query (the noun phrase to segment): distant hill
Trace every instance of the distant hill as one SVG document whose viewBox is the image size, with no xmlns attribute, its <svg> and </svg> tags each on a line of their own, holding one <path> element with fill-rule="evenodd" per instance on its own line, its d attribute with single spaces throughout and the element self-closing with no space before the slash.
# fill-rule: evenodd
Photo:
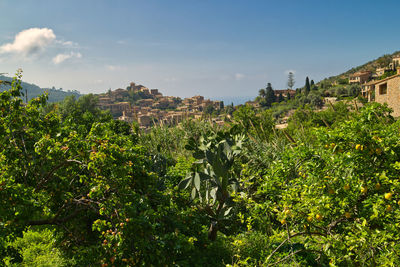
<svg viewBox="0 0 400 267">
<path fill-rule="evenodd" d="M 78 99 L 81 95 L 79 91 L 73 90 L 63 91 L 62 89 L 50 88 L 41 88 L 37 85 L 24 82 L 22 82 L 22 86 L 24 94 L 26 89 L 28 97 L 28 101 L 31 99 L 36 97 L 42 94 L 46 91 L 48 92 L 48 101 L 51 102 L 57 102 L 61 101 L 66 97 L 72 95 L 74 95 Z M 12 78 L 6 76 L 0 75 L 0 80 L 8 81 L 12 82 Z M 0 92 L 4 91 L 10 88 L 10 86 L 8 85 L 1 85 L 0 88 Z M 24 100 L 25 102 L 25 98 L 24 96 Z"/>
<path fill-rule="evenodd" d="M 400 51 L 396 51 L 395 53 L 389 54 L 384 55 L 374 60 L 368 62 L 364 64 L 353 68 L 341 74 L 327 78 L 322 81 L 327 82 L 333 82 L 342 79 L 347 79 L 349 75 L 359 71 L 370 71 L 374 72 L 377 68 L 383 67 L 387 67 L 392 60 L 394 56 L 400 55 Z"/>
</svg>

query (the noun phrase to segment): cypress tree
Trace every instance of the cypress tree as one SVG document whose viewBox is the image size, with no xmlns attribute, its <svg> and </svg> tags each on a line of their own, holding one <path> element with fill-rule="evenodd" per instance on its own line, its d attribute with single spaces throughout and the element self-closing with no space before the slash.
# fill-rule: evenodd
<svg viewBox="0 0 400 267">
<path fill-rule="evenodd" d="M 308 94 L 309 93 L 311 88 L 309 79 L 310 78 L 306 77 L 305 86 L 305 92 L 307 96 Z"/>
<path fill-rule="evenodd" d="M 268 83 L 266 89 L 265 88 L 266 94 L 265 98 L 266 102 L 267 103 L 265 103 L 267 107 L 271 107 L 272 103 L 276 101 L 275 96 L 274 90 L 273 89 L 271 83 Z"/>
</svg>

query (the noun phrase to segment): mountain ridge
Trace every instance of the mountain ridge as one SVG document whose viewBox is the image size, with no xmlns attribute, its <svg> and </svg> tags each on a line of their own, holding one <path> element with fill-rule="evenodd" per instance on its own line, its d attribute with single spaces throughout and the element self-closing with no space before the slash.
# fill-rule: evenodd
<svg viewBox="0 0 400 267">
<path fill-rule="evenodd" d="M 48 102 L 59 102 L 61 101 L 68 96 L 73 95 L 77 98 L 78 98 L 82 95 L 79 91 L 75 90 L 70 91 L 72 90 L 65 91 L 60 88 L 61 89 L 56 89 L 55 87 L 51 88 L 42 88 L 32 83 L 28 83 L 22 81 L 21 84 L 24 94 L 27 92 L 27 97 L 28 101 L 46 92 L 48 92 Z M 11 82 L 13 78 L 2 75 L 0 75 L 0 80 Z M 2 85 L 0 88 L 0 92 L 4 91 L 10 88 L 10 85 Z M 24 102 L 26 100 L 26 96 L 24 96 L 23 98 Z"/>
</svg>

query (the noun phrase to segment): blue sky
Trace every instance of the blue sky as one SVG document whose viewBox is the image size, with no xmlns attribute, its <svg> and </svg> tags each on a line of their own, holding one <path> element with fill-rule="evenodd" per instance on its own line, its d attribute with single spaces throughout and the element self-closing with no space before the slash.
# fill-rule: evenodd
<svg viewBox="0 0 400 267">
<path fill-rule="evenodd" d="M 303 86 L 306 75 L 316 81 L 342 72 L 385 54 L 400 50 L 399 17 L 400 1 L 379 1 L 302 0 L 275 1 L 263 0 L 117 0 L 113 1 L 97 0 L 64 1 L 50 0 L 1 0 L 0 7 L 2 11 L 0 31 L 0 72 L 14 73 L 18 67 L 23 69 L 25 81 L 35 83 L 40 86 L 79 90 L 84 93 L 96 93 L 127 86 L 131 80 L 152 88 L 159 88 L 165 95 L 188 96 L 199 94 L 209 97 L 230 96 L 253 96 L 270 81 L 276 90 L 285 88 L 288 70 L 295 72 L 296 87 Z"/>
</svg>

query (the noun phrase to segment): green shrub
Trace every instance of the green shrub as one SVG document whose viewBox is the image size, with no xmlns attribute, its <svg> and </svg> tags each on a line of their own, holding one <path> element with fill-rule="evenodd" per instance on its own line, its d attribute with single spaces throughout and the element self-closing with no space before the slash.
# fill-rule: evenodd
<svg viewBox="0 0 400 267">
<path fill-rule="evenodd" d="M 22 261 L 18 263 L 10 263 L 14 260 L 10 259 L 9 266 L 27 266 L 50 267 L 57 266 L 61 267 L 66 266 L 70 266 L 74 265 L 74 261 L 65 257 L 59 248 L 56 247 L 56 239 L 54 231 L 47 229 L 41 230 L 29 230 L 23 233 L 23 237 L 16 240 L 10 245 L 18 251 L 21 256 Z"/>
</svg>

